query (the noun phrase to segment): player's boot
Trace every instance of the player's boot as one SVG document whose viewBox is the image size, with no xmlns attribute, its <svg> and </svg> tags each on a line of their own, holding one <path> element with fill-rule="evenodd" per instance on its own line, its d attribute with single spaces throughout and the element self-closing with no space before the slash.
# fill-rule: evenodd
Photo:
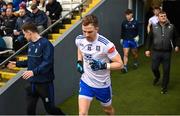
<svg viewBox="0 0 180 116">
<path fill-rule="evenodd" d="M 139 65 L 138 61 L 135 61 L 133 64 L 133 68 L 136 69 L 137 69 Z"/>
<path fill-rule="evenodd" d="M 122 73 L 127 73 L 128 71 L 127 65 L 124 65 L 124 66 L 121 70 Z"/>
</svg>

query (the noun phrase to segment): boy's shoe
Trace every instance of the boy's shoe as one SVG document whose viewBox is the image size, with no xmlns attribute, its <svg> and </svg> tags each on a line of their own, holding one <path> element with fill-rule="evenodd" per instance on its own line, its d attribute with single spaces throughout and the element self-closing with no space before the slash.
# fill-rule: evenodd
<svg viewBox="0 0 180 116">
<path fill-rule="evenodd" d="M 128 71 L 127 66 L 124 66 L 121 70 L 122 73 L 127 73 Z"/>
<path fill-rule="evenodd" d="M 136 69 L 138 68 L 139 64 L 137 61 L 133 63 L 133 68 Z"/>
</svg>

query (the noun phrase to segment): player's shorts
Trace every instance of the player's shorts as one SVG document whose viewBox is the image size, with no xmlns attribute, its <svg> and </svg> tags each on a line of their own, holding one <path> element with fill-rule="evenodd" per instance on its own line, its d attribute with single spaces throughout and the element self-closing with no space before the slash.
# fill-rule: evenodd
<svg viewBox="0 0 180 116">
<path fill-rule="evenodd" d="M 110 86 L 106 88 L 94 88 L 89 86 L 84 82 L 81 80 L 80 82 L 79 97 L 80 98 L 85 98 L 91 101 L 91 99 L 92 101 L 94 97 L 98 100 L 100 101 L 102 106 L 107 106 L 111 105 L 112 101 L 112 93 L 111 86 Z"/>
<path fill-rule="evenodd" d="M 122 43 L 123 48 L 137 48 L 137 44 L 134 39 L 124 39 Z"/>
</svg>

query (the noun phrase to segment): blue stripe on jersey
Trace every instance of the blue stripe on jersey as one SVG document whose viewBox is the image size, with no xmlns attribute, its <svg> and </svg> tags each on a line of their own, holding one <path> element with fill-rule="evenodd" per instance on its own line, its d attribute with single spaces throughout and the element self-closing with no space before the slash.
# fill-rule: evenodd
<svg viewBox="0 0 180 116">
<path fill-rule="evenodd" d="M 75 38 L 77 39 L 84 39 L 86 37 L 82 35 L 80 35 Z"/>
<path fill-rule="evenodd" d="M 110 42 L 104 38 L 100 36 L 98 39 L 98 41 L 99 41 L 106 45 Z"/>
</svg>

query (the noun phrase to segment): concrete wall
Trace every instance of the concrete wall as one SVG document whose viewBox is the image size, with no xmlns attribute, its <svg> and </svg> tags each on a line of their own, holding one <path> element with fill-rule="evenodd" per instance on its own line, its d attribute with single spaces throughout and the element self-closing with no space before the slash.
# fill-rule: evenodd
<svg viewBox="0 0 180 116">
<path fill-rule="evenodd" d="M 54 84 L 55 82 L 55 98 L 56 104 L 59 104 L 72 95 L 78 92 L 78 85 L 80 77 L 76 70 L 76 65 L 77 57 L 76 53 L 77 49 L 75 45 L 75 39 L 77 35 L 81 34 L 81 26 L 80 22 L 76 22 L 78 23 L 73 27 L 54 43 L 55 49 L 55 65 L 54 63 L 55 70 L 55 74 L 56 78 Z M 103 35 L 113 42 L 114 42 L 118 50 L 120 51 L 119 39 L 120 37 L 121 27 L 121 23 L 124 17 L 124 11 L 127 9 L 128 5 L 128 1 L 126 0 L 102 0 L 102 4 L 99 4 L 99 6 L 90 12 L 98 16 L 100 24 L 100 31 L 99 33 Z M 0 114 L 25 114 L 26 103 L 25 102 L 25 93 L 24 88 L 27 83 L 19 77 L 20 73 L 13 79 L 15 80 L 10 80 L 8 86 L 6 86 L 2 88 L 0 88 L 1 95 L 0 96 Z M 44 114 L 44 108 L 41 101 L 38 103 L 37 112 L 39 114 Z"/>
</svg>

